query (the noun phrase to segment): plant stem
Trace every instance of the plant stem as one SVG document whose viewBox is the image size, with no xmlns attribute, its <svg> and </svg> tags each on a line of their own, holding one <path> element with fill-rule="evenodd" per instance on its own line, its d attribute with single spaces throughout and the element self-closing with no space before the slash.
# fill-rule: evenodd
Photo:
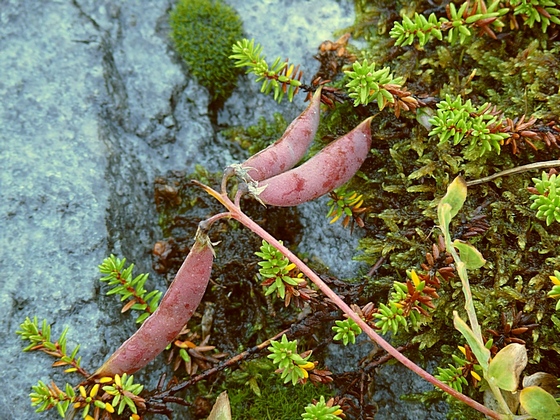
<svg viewBox="0 0 560 420">
<path fill-rule="evenodd" d="M 503 176 L 515 174 L 525 172 L 531 170 L 551 168 L 558 167 L 560 166 L 560 160 L 553 160 L 549 161 L 537 162 L 501 171 L 492 175 L 475 180 L 469 181 L 466 182 L 467 186 L 471 186 L 481 184 Z"/>
<path fill-rule="evenodd" d="M 305 275 L 350 318 L 355 321 L 371 340 L 375 342 L 397 360 L 418 375 L 442 390 L 489 417 L 495 419 L 503 419 L 503 416 L 461 393 L 440 381 L 417 365 L 401 353 L 379 335 L 367 324 L 327 285 L 306 264 L 259 225 L 241 211 L 241 209 L 232 202 L 224 190 L 221 194 L 209 187 L 194 180 L 194 183 L 202 188 L 216 199 L 230 211 L 231 217 L 237 220 L 263 239 L 275 247 L 293 263 L 297 266 L 300 271 Z"/>
</svg>

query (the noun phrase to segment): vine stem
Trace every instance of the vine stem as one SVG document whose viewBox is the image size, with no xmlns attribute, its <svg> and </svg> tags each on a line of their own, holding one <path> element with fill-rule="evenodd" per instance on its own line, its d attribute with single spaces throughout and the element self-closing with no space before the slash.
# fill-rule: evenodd
<svg viewBox="0 0 560 420">
<path fill-rule="evenodd" d="M 230 217 L 237 220 L 249 229 L 275 247 L 294 264 L 305 275 L 350 318 L 358 324 L 368 337 L 398 361 L 421 377 L 452 396 L 491 418 L 500 420 L 507 418 L 452 388 L 439 380 L 406 357 L 378 334 L 366 323 L 312 270 L 292 252 L 259 225 L 246 215 L 230 200 L 225 191 L 221 194 L 209 187 L 197 181 L 192 181 L 214 197 L 230 211 Z"/>
</svg>

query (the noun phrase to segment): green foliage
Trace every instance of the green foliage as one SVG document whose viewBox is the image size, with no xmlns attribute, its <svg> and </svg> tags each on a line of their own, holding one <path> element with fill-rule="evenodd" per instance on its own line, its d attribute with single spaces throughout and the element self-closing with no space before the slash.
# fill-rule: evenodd
<svg viewBox="0 0 560 420">
<path fill-rule="evenodd" d="M 238 144 L 249 152 L 249 155 L 253 155 L 276 141 L 285 131 L 288 125 L 281 113 L 274 113 L 272 119 L 268 120 L 264 117 L 259 117 L 257 124 L 246 127 L 239 126 L 226 129 L 221 132 L 225 137 Z"/>
<path fill-rule="evenodd" d="M 54 365 L 59 366 L 71 365 L 65 372 L 72 372 L 80 370 L 81 357 L 76 358 L 80 345 L 76 346 L 70 354 L 67 353 L 66 344 L 66 337 L 68 330 L 68 326 L 64 329 L 59 338 L 55 342 L 51 341 L 51 328 L 46 319 L 43 320 L 40 327 L 36 315 L 32 321 L 29 317 L 20 325 L 20 329 L 15 332 L 20 336 L 22 340 L 27 340 L 31 343 L 23 349 L 24 352 L 31 351 L 42 351 L 52 356 L 61 359 Z"/>
<path fill-rule="evenodd" d="M 560 196 L 557 192 L 557 188 L 560 187 L 560 179 L 555 173 L 549 176 L 546 172 L 542 172 L 541 179 L 533 178 L 533 181 L 535 185 L 533 190 L 536 194 L 531 195 L 530 199 L 534 201 L 529 208 L 537 210 L 536 217 L 542 220 L 546 220 L 547 227 L 554 221 L 560 222 Z"/>
<path fill-rule="evenodd" d="M 395 302 L 391 300 L 388 306 L 383 303 L 379 303 L 379 312 L 374 314 L 374 316 L 377 320 L 375 326 L 381 329 L 382 334 L 385 334 L 389 331 L 396 335 L 401 326 L 407 330 L 408 330 L 407 320 L 405 318 L 403 309 Z"/>
<path fill-rule="evenodd" d="M 113 377 L 104 377 L 97 383 L 78 386 L 79 394 L 70 384 L 66 383 L 63 391 L 54 383 L 47 385 L 41 381 L 32 387 L 32 392 L 30 396 L 32 406 L 37 407 L 36 412 L 43 412 L 55 408 L 62 418 L 66 417 L 69 407 L 81 411 L 83 418 L 94 419 L 89 414 L 91 409 L 98 410 L 103 410 L 109 413 L 114 413 L 116 409 L 120 415 L 127 405 L 133 413 L 137 412 L 137 403 L 143 403 L 144 399 L 138 396 L 144 386 L 133 383 L 133 377 L 123 374 L 122 378 L 117 375 Z M 40 326 L 37 317 L 32 321 L 28 318 L 20 325 L 20 329 L 16 333 L 24 340 L 28 340 L 32 343 L 23 349 L 26 351 L 42 351 L 47 354 L 58 359 L 52 366 L 70 366 L 64 373 L 77 372 L 86 378 L 92 376 L 80 366 L 81 358 L 76 358 L 79 346 L 74 349 L 70 355 L 66 353 L 66 336 L 69 328 L 65 328 L 59 339 L 54 342 L 51 339 L 51 328 L 45 319 Z M 104 392 L 100 393 L 101 384 L 107 384 L 102 388 Z M 112 403 L 106 402 L 112 396 Z"/>
<path fill-rule="evenodd" d="M 380 111 L 389 103 L 395 103 L 393 95 L 386 89 L 384 85 L 391 85 L 402 86 L 405 80 L 401 77 L 394 78 L 390 73 L 390 68 L 388 67 L 375 71 L 375 63 L 369 63 L 365 58 L 362 63 L 354 62 L 352 71 L 344 71 L 350 81 L 345 85 L 348 89 L 350 97 L 354 99 L 354 106 L 362 105 L 366 105 L 376 100 Z"/>
<path fill-rule="evenodd" d="M 283 254 L 274 247 L 263 240 L 259 252 L 254 253 L 264 261 L 257 262 L 261 267 L 258 273 L 265 279 L 262 284 L 266 289 L 265 296 L 269 295 L 276 292 L 278 297 L 284 299 L 286 295 L 286 285 L 295 286 L 305 281 L 300 277 L 291 277 L 290 273 L 295 267 Z"/>
<path fill-rule="evenodd" d="M 344 228 L 355 221 L 363 228 L 364 224 L 360 214 L 366 211 L 368 209 L 361 207 L 364 201 L 362 194 L 359 194 L 354 191 L 347 191 L 346 186 L 343 186 L 330 193 L 330 198 L 327 204 L 329 208 L 327 215 L 328 218 L 332 218 L 330 224 L 334 223 L 344 216 L 343 223 Z"/>
<path fill-rule="evenodd" d="M 443 32 L 447 31 L 446 40 L 452 44 L 458 41 L 462 44 L 471 39 L 473 32 L 483 28 L 483 32 L 495 38 L 492 28 L 497 31 L 501 31 L 506 24 L 502 18 L 507 16 L 510 22 L 514 22 L 515 16 L 520 16 L 525 24 L 531 29 L 535 23 L 540 23 L 543 34 L 551 24 L 560 24 L 560 13 L 558 1 L 550 0 L 512 0 L 506 3 L 511 7 L 501 7 L 503 2 L 496 0 L 486 7 L 481 7 L 479 0 L 472 3 L 464 1 L 458 10 L 454 3 L 450 2 L 447 9 L 447 17 L 438 18 L 433 12 L 427 18 L 421 14 L 415 13 L 412 19 L 405 15 L 402 22 L 396 22 L 389 35 L 396 40 L 396 45 L 411 45 L 417 37 L 419 45 L 423 46 L 433 38 L 443 40 Z M 512 23 L 513 27 L 517 27 L 517 23 Z"/>
<path fill-rule="evenodd" d="M 463 375 L 462 369 L 463 365 L 458 361 L 456 366 L 452 364 L 448 364 L 448 368 L 437 367 L 438 371 L 434 376 L 441 381 L 447 384 L 457 391 L 463 393 L 463 387 L 468 386 L 468 381 Z M 454 356 L 454 360 L 455 358 L 458 356 Z"/>
<path fill-rule="evenodd" d="M 311 355 L 311 352 L 304 357 L 297 353 L 297 340 L 292 341 L 288 341 L 287 336 L 283 334 L 281 341 L 271 341 L 271 346 L 267 349 L 272 353 L 266 357 L 271 358 L 275 366 L 276 364 L 281 371 L 281 377 L 284 381 L 284 383 L 290 382 L 294 385 L 300 380 L 306 379 L 308 376 L 308 370 L 314 369 L 314 363 L 309 361 L 308 361 Z"/>
<path fill-rule="evenodd" d="M 105 392 L 113 397 L 111 404 L 117 411 L 117 414 L 121 414 L 127 406 L 135 415 L 137 413 L 137 409 L 135 399 L 134 397 L 139 395 L 143 389 L 143 385 L 134 383 L 134 379 L 133 375 L 128 376 L 125 372 L 122 377 L 118 374 L 114 376 L 114 381 L 111 385 L 107 385 L 102 388 Z"/>
<path fill-rule="evenodd" d="M 43 412 L 52 409 L 54 406 L 63 419 L 70 405 L 74 400 L 76 395 L 74 390 L 71 385 L 67 384 L 65 386 L 65 391 L 60 390 L 55 384 L 49 386 L 39 380 L 37 385 L 32 386 L 33 391 L 30 395 L 31 403 L 32 406 L 37 406 L 36 413 Z"/>
<path fill-rule="evenodd" d="M 237 420 L 254 420 L 259 419 L 292 420 L 305 410 L 310 401 L 319 399 L 322 395 L 328 398 L 333 393 L 328 387 L 322 384 L 317 385 L 308 383 L 297 387 L 297 393 L 290 387 L 286 387 L 281 379 L 271 371 L 272 367 L 261 372 L 263 376 L 259 382 L 261 395 L 256 395 L 249 386 L 230 385 L 227 378 L 227 388 L 232 409 L 233 417 Z"/>
<path fill-rule="evenodd" d="M 336 333 L 333 339 L 336 340 L 341 340 L 345 346 L 349 343 L 354 344 L 356 336 L 362 333 L 361 329 L 356 322 L 349 318 L 344 320 L 336 320 L 335 323 L 336 325 L 332 327 L 333 331 Z"/>
<path fill-rule="evenodd" d="M 235 67 L 248 67 L 247 74 L 251 73 L 257 76 L 256 82 L 262 82 L 261 90 L 265 95 L 274 92 L 274 99 L 280 103 L 286 93 L 289 100 L 292 101 L 295 94 L 301 85 L 300 81 L 302 74 L 299 70 L 299 66 L 295 67 L 279 57 L 270 66 L 262 53 L 262 47 L 258 42 L 255 46 L 254 40 L 243 39 L 232 46 L 232 50 L 234 54 L 230 55 L 231 59 L 235 60 Z"/>
<path fill-rule="evenodd" d="M 126 268 L 124 268 L 127 259 L 120 259 L 112 255 L 106 258 L 99 267 L 99 271 L 106 276 L 99 280 L 107 283 L 113 287 L 106 295 L 121 294 L 121 302 L 130 299 L 130 300 L 123 308 L 123 312 L 130 309 L 144 312 L 136 319 L 136 323 L 141 323 L 156 310 L 160 299 L 162 295 L 162 291 L 154 290 L 148 293 L 144 286 L 149 274 L 140 274 L 133 278 L 132 273 L 135 264 L 131 264 Z"/>
<path fill-rule="evenodd" d="M 552 298 L 557 300 L 556 306 L 555 308 L 557 311 L 560 310 L 560 272 L 555 270 L 554 272 L 554 276 L 550 276 L 550 278 L 553 283 L 553 289 L 548 292 L 548 296 Z"/>
<path fill-rule="evenodd" d="M 446 99 L 437 104 L 437 114 L 428 121 L 434 126 L 429 133 L 430 136 L 438 136 L 441 144 L 446 142 L 452 139 L 453 146 L 461 143 L 463 139 L 467 139 L 468 143 L 465 149 L 464 154 L 466 158 L 472 160 L 480 157 L 494 150 L 499 154 L 501 149 L 501 142 L 510 136 L 508 133 L 497 132 L 498 117 L 486 112 L 490 107 L 487 102 L 476 109 L 469 100 L 463 103 L 462 98 L 458 96 L 454 100 L 447 94 Z"/>
<path fill-rule="evenodd" d="M 412 21 L 408 16 L 405 15 L 402 22 L 396 22 L 390 32 L 390 36 L 396 39 L 395 45 L 402 45 L 404 46 L 413 44 L 415 38 L 418 38 L 420 45 L 423 46 L 433 37 L 439 40 L 442 40 L 441 22 L 439 22 L 435 14 L 433 13 L 429 15 L 428 19 L 421 14 L 415 13 Z"/>
<path fill-rule="evenodd" d="M 313 404 L 309 404 L 309 405 L 305 407 L 305 412 L 300 416 L 304 419 L 315 420 L 336 420 L 340 419 L 342 412 L 339 405 L 329 406 L 325 400 L 324 396 L 321 396 L 319 401 Z"/>
<path fill-rule="evenodd" d="M 237 13 L 229 6 L 221 0 L 179 0 L 176 6 L 170 14 L 171 36 L 178 54 L 187 64 L 190 71 L 204 87 L 208 89 L 213 100 L 224 101 L 230 96 L 235 86 L 238 72 L 229 59 L 228 55 L 232 44 L 242 38 L 242 22 Z"/>
<path fill-rule="evenodd" d="M 514 15 L 521 15 L 526 25 L 532 28 L 534 24 L 540 22 L 542 31 L 544 34 L 551 23 L 560 24 L 560 2 L 552 0 L 510 0 L 510 5 L 513 6 L 514 11 Z"/>
</svg>

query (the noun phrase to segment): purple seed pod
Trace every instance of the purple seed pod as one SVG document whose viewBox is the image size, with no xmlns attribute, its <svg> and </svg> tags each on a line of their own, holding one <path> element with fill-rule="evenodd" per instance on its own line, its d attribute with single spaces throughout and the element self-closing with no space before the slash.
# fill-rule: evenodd
<svg viewBox="0 0 560 420">
<path fill-rule="evenodd" d="M 298 167 L 265 180 L 258 183 L 258 188 L 266 188 L 257 196 L 264 204 L 276 206 L 295 206 L 305 202 L 313 200 L 339 187 L 348 181 L 358 170 L 364 162 L 371 147 L 371 123 L 372 117 L 365 120 L 350 132 L 331 143 L 305 163 Z"/>
<path fill-rule="evenodd" d="M 131 374 L 144 367 L 165 349 L 167 345 L 175 339 L 197 308 L 205 292 L 210 276 L 214 256 L 212 246 L 208 237 L 199 231 L 196 236 L 195 242 L 164 296 L 155 312 L 147 318 L 137 331 L 119 347 L 101 367 L 94 373 L 93 377 L 113 376 L 117 374 L 121 375 L 124 373 Z"/>
<path fill-rule="evenodd" d="M 249 176 L 256 181 L 260 181 L 269 178 L 293 168 L 304 156 L 313 140 L 317 131 L 320 119 L 321 87 L 315 92 L 308 106 L 288 127 L 281 138 L 271 145 L 257 153 L 241 164 L 241 168 L 246 168 Z"/>
</svg>

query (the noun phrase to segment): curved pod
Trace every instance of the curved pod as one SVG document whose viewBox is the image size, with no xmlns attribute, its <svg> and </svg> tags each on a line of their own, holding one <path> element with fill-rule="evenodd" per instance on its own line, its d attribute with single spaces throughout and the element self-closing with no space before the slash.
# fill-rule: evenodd
<svg viewBox="0 0 560 420">
<path fill-rule="evenodd" d="M 259 183 L 259 187 L 266 187 L 259 195 L 259 199 L 265 204 L 276 206 L 294 206 L 317 198 L 346 183 L 358 170 L 364 162 L 371 147 L 371 117 L 365 120 L 350 132 L 329 144 L 324 149 L 300 166 Z"/>
<path fill-rule="evenodd" d="M 280 139 L 254 155 L 240 165 L 247 169 L 248 174 L 254 181 L 260 181 L 271 177 L 286 171 L 292 168 L 303 158 L 314 138 L 317 131 L 320 119 L 321 86 L 314 94 L 308 106 L 288 127 Z"/>
<path fill-rule="evenodd" d="M 197 239 L 155 312 L 147 318 L 137 331 L 119 347 L 101 367 L 94 373 L 94 377 L 110 376 L 134 373 L 145 366 L 164 350 L 168 344 L 174 340 L 197 308 L 205 292 L 210 277 L 213 259 L 213 250 L 209 240 L 206 236 L 197 234 Z"/>
</svg>

